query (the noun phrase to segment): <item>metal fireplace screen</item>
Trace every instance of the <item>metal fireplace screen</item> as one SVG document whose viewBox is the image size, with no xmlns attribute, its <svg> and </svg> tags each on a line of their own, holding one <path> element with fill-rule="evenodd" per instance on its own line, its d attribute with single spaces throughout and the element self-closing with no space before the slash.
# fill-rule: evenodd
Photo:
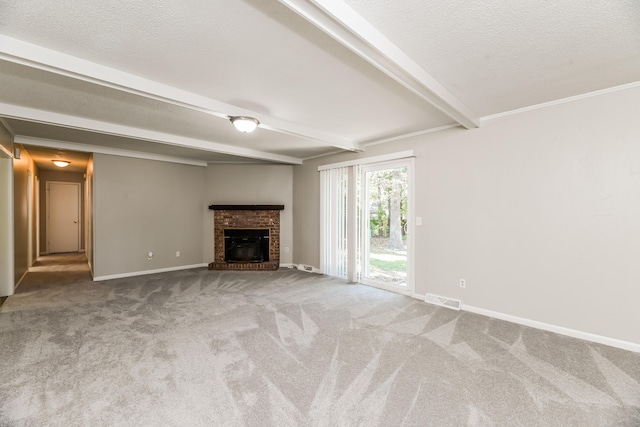
<svg viewBox="0 0 640 427">
<path fill-rule="evenodd" d="M 262 262 L 269 261 L 269 229 L 224 229 L 225 262 Z"/>
</svg>

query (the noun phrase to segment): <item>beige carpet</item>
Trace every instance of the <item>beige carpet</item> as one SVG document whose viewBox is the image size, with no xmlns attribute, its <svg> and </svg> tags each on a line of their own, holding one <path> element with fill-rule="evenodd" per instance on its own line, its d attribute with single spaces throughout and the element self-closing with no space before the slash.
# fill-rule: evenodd
<svg viewBox="0 0 640 427">
<path fill-rule="evenodd" d="M 200 269 L 93 283 L 82 259 L 67 258 L 68 266 L 56 266 L 60 258 L 42 258 L 14 296 L 9 297 L 0 309 L 0 426 L 355 426 L 640 426 L 640 355 L 468 313 L 439 308 L 414 299 L 364 286 L 294 270 L 270 272 L 217 272 Z"/>
</svg>

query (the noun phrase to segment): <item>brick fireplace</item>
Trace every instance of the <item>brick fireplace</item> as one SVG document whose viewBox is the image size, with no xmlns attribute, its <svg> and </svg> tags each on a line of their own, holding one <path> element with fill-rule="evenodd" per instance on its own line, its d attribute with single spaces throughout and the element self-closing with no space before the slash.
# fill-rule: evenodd
<svg viewBox="0 0 640 427">
<path fill-rule="evenodd" d="M 278 270 L 280 262 L 280 211 L 284 209 L 284 205 L 210 205 L 209 209 L 214 211 L 214 260 L 209 265 L 209 270 Z M 264 254 L 265 261 L 228 261 L 225 252 L 225 229 L 229 235 L 231 230 L 236 233 L 242 230 L 268 230 L 268 238 L 268 254 Z M 229 251 L 227 247 L 227 256 Z"/>
</svg>

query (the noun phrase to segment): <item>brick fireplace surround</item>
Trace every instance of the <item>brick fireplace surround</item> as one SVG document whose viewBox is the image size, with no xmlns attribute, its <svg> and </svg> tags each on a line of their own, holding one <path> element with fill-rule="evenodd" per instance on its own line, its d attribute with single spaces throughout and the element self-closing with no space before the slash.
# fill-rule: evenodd
<svg viewBox="0 0 640 427">
<path fill-rule="evenodd" d="M 278 270 L 280 262 L 280 210 L 284 210 L 284 205 L 210 205 L 209 209 L 214 211 L 214 260 L 209 265 L 209 270 Z M 224 229 L 269 229 L 269 261 L 261 262 L 237 262 L 229 263 L 225 261 L 224 252 Z"/>
</svg>

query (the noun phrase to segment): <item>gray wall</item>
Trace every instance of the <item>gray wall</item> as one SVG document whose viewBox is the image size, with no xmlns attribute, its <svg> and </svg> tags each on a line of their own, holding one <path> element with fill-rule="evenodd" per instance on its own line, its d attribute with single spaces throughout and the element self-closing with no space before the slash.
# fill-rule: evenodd
<svg viewBox="0 0 640 427">
<path fill-rule="evenodd" d="M 0 122 L 0 152 L 4 150 L 7 152 L 2 154 L 3 158 L 12 157 L 13 155 L 13 137 L 11 133 L 5 128 L 2 122 Z"/>
<path fill-rule="evenodd" d="M 213 164 L 208 166 L 206 171 L 204 230 L 204 256 L 206 262 L 212 262 L 214 256 L 213 233 L 213 211 L 208 211 L 208 206 L 212 204 L 283 204 L 286 208 L 280 213 L 281 225 L 281 243 L 280 260 L 281 264 L 292 263 L 294 250 L 293 243 L 293 167 L 288 165 L 248 165 L 226 164 Z M 284 251 L 288 246 L 289 252 Z"/>
<path fill-rule="evenodd" d="M 338 155 L 310 161 L 294 168 L 294 262 L 319 266 L 319 184 L 318 165 L 411 149 L 416 153 L 416 216 L 423 217 L 423 225 L 416 227 L 416 294 L 431 293 L 460 299 L 466 305 L 640 344 L 637 303 L 640 299 L 640 265 L 638 261 L 640 234 L 640 123 L 639 119 L 640 87 L 486 121 L 479 130 L 450 129 L 406 140 L 370 147 L 363 153 Z M 466 290 L 458 287 L 459 278 L 467 279 Z"/>
<path fill-rule="evenodd" d="M 3 206 L 0 210 L 0 297 L 11 295 L 14 291 L 15 279 L 14 273 L 13 215 L 13 159 L 4 151 L 0 148 L 0 206 Z M 13 137 L 0 122 L 0 143 L 8 153 L 12 153 L 12 145 Z"/>
<path fill-rule="evenodd" d="M 30 258 L 33 261 L 37 258 L 36 249 L 35 217 L 36 219 L 35 209 L 36 177 L 37 173 L 36 166 L 26 150 L 22 148 L 21 159 L 13 159 L 13 207 L 14 251 L 14 267 L 15 281 L 16 286 L 28 270 L 30 266 Z M 31 246 L 32 250 L 31 257 L 29 253 L 29 232 L 30 226 L 32 231 L 32 239 Z M 32 207 L 32 223 L 29 225 L 28 216 L 28 208 L 30 203 Z M 29 186 L 32 185 L 31 192 L 31 200 L 29 200 Z M 31 182 L 28 180 L 31 176 Z"/>
<path fill-rule="evenodd" d="M 203 237 L 202 233 L 204 181 L 205 168 L 201 167 L 99 154 L 94 154 L 94 255 L 93 276 L 98 279 L 116 275 L 140 273 L 146 271 L 202 264 Z M 146 259 L 149 251 L 155 252 L 152 260 Z M 180 257 L 175 256 L 176 251 L 182 252 Z"/>
<path fill-rule="evenodd" d="M 65 182 L 80 183 L 82 187 L 80 204 L 81 208 L 81 236 L 84 236 L 85 228 L 85 223 L 84 219 L 85 211 L 85 205 L 84 200 L 85 196 L 84 181 L 84 173 L 79 173 L 67 172 L 63 170 L 43 170 L 39 171 L 40 185 L 40 225 L 40 250 L 42 254 L 48 252 L 47 237 L 47 230 L 46 211 L 47 207 L 46 186 L 47 182 Z M 81 249 L 85 249 L 85 244 L 84 239 L 81 239 Z"/>
<path fill-rule="evenodd" d="M 84 186 L 85 191 L 84 198 L 85 202 L 84 213 L 84 228 L 85 232 L 84 237 L 84 243 L 85 251 L 89 266 L 93 275 L 94 255 L 94 223 L 93 219 L 94 207 L 94 201 L 93 196 L 94 190 L 93 155 L 91 154 L 88 161 L 86 170 Z"/>
</svg>

